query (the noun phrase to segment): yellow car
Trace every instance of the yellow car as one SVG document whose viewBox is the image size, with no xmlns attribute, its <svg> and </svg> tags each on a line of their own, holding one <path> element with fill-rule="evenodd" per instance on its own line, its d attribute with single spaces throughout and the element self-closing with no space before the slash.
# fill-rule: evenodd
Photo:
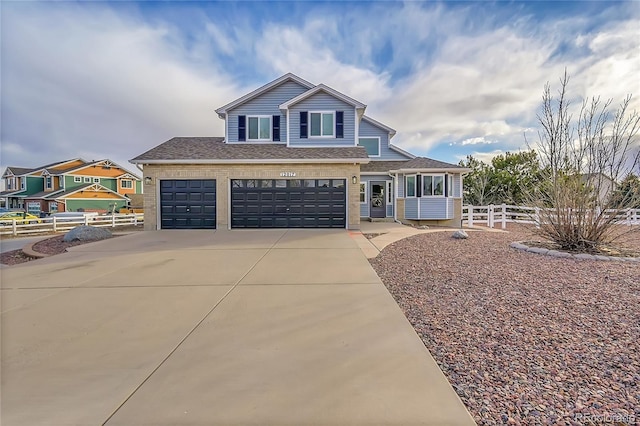
<svg viewBox="0 0 640 426">
<path fill-rule="evenodd" d="M 34 223 L 42 223 L 41 219 L 34 215 L 29 213 L 21 212 L 8 212 L 0 214 L 0 225 L 9 225 L 13 224 L 14 219 L 17 224 Z"/>
</svg>

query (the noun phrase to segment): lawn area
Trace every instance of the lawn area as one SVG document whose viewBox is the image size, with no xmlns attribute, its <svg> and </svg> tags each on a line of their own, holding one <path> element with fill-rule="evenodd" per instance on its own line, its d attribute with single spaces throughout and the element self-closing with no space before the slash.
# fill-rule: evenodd
<svg viewBox="0 0 640 426">
<path fill-rule="evenodd" d="M 412 324 L 478 424 L 609 424 L 630 425 L 640 424 L 640 263 L 595 261 L 556 258 L 518 251 L 509 247 L 510 242 L 533 239 L 530 234 L 517 228 L 509 232 L 470 232 L 468 240 L 453 240 L 450 231 L 422 234 L 396 242 L 383 250 L 371 263 Z M 630 247 L 640 251 L 640 241 L 637 233 L 626 241 Z"/>
</svg>

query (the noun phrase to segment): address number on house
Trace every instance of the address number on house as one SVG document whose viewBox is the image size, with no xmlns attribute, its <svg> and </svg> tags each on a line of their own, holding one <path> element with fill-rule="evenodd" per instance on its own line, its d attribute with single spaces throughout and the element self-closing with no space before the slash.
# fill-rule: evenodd
<svg viewBox="0 0 640 426">
<path fill-rule="evenodd" d="M 286 172 L 281 172 L 280 175 L 282 177 L 296 177 L 296 172 L 292 172 L 288 171 Z"/>
</svg>

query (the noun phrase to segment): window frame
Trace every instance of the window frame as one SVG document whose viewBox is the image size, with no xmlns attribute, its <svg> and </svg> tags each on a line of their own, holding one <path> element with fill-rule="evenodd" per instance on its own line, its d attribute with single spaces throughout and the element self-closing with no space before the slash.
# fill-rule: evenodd
<svg viewBox="0 0 640 426">
<path fill-rule="evenodd" d="M 271 115 L 246 115 L 245 131 L 246 133 L 246 141 L 255 141 L 259 142 L 272 141 L 272 133 L 273 129 L 272 128 L 273 124 Z M 260 138 L 260 120 L 267 119 L 269 123 L 268 130 L 269 133 L 268 138 Z M 257 130 L 257 134 L 258 138 L 250 138 L 251 133 L 250 126 L 251 119 L 257 119 L 258 126 Z"/>
<path fill-rule="evenodd" d="M 327 138 L 335 138 L 336 132 L 336 111 L 318 110 L 313 111 L 308 111 L 308 117 L 307 121 L 308 131 L 308 138 L 326 139 Z M 320 135 L 313 135 L 312 133 L 313 125 L 312 118 L 312 114 L 320 114 Z M 331 135 L 324 134 L 324 115 L 332 115 L 332 120 Z"/>
<path fill-rule="evenodd" d="M 26 190 L 26 177 L 21 177 L 20 180 L 20 189 L 22 190 Z"/>
<path fill-rule="evenodd" d="M 9 190 L 13 190 L 15 186 L 15 178 L 13 177 L 10 177 L 6 178 L 6 189 Z"/>
<path fill-rule="evenodd" d="M 409 175 L 404 175 L 405 181 L 405 185 L 404 192 L 405 198 L 416 198 L 417 196 L 417 174 L 413 174 Z M 409 178 L 413 178 L 414 182 L 413 183 L 414 188 L 413 189 L 413 195 L 409 195 L 408 187 L 409 189 L 408 180 Z"/>
<path fill-rule="evenodd" d="M 84 178 L 83 176 L 83 183 L 92 183 L 92 178 L 90 177 L 85 176 Z"/>
<path fill-rule="evenodd" d="M 52 189 L 53 187 L 53 177 L 49 175 L 48 174 L 45 178 L 45 189 Z"/>
<path fill-rule="evenodd" d="M 360 199 L 360 203 L 364 204 L 368 202 L 367 199 L 367 186 L 368 188 L 367 182 L 360 182 L 359 193 Z"/>
<path fill-rule="evenodd" d="M 133 180 L 131 179 L 121 179 L 120 183 L 120 187 L 123 189 L 133 189 Z M 130 186 L 125 186 L 125 182 Z"/>
<path fill-rule="evenodd" d="M 100 178 L 98 177 L 94 177 L 93 179 L 93 183 L 100 183 Z"/>
<path fill-rule="evenodd" d="M 363 137 L 358 137 L 358 146 L 363 146 L 361 145 L 360 144 L 360 140 L 363 139 L 368 139 L 372 140 L 377 139 L 377 155 L 367 153 L 368 157 L 380 157 L 381 155 L 381 138 L 378 136 L 371 136 L 369 137 L 365 136 L 361 136 Z M 366 146 L 365 149 L 366 151 Z"/>
<path fill-rule="evenodd" d="M 386 181 L 387 191 L 387 205 L 392 205 L 393 203 L 393 181 Z"/>
<path fill-rule="evenodd" d="M 442 173 L 436 173 L 432 174 L 430 173 L 428 174 L 422 174 L 422 197 L 441 198 L 446 198 L 445 184 L 446 174 Z M 434 195 L 435 188 L 435 183 L 433 178 L 438 177 L 442 178 L 442 194 Z M 431 194 L 427 193 L 425 186 L 426 181 L 425 177 L 430 177 L 432 183 Z"/>
<path fill-rule="evenodd" d="M 82 183 L 82 177 L 80 176 L 74 176 L 74 183 Z"/>
</svg>

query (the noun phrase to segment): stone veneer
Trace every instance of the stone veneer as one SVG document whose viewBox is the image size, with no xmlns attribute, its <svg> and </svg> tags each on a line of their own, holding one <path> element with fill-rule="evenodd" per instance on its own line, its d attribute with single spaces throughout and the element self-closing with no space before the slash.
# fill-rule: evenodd
<svg viewBox="0 0 640 426">
<path fill-rule="evenodd" d="M 144 180 L 149 177 L 152 181 L 151 185 L 144 184 L 145 230 L 157 230 L 159 218 L 159 181 L 165 179 L 216 179 L 217 229 L 225 229 L 229 228 L 229 216 L 230 180 L 235 179 L 345 179 L 347 183 L 347 217 L 348 229 L 360 229 L 359 186 L 360 167 L 358 163 L 321 164 L 323 163 L 289 164 L 145 164 L 143 168 Z M 294 172 L 296 177 L 282 177 L 281 172 Z M 352 180 L 353 175 L 357 177 L 357 182 L 353 185 Z"/>
</svg>

